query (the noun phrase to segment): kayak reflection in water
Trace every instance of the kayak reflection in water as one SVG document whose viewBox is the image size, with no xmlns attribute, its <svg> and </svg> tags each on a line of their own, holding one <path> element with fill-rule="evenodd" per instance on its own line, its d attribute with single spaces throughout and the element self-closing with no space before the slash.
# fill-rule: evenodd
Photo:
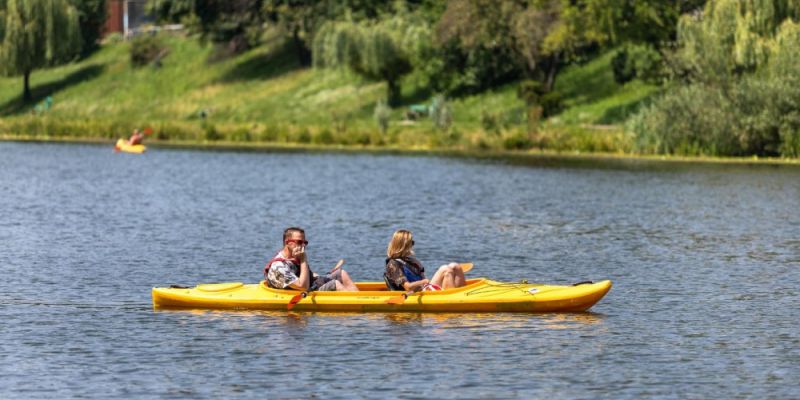
<svg viewBox="0 0 800 400">
<path fill-rule="evenodd" d="M 290 227 L 283 232 L 283 241 L 284 247 L 265 266 L 264 271 L 265 279 L 268 286 L 277 289 L 309 291 L 355 291 L 359 290 L 346 271 L 338 267 L 327 274 L 322 276 L 313 273 L 308 265 L 305 249 L 308 243 L 303 229 L 296 227 Z"/>
<path fill-rule="evenodd" d="M 416 291 L 423 290 L 438 290 L 454 288 L 464 286 L 465 282 L 464 272 L 459 264 L 453 263 L 441 266 L 430 280 L 425 278 L 424 269 L 420 261 L 416 258 L 412 248 L 414 244 L 413 235 L 410 231 L 401 229 L 395 232 L 387 248 L 386 267 L 384 277 L 388 287 L 392 290 Z"/>
</svg>

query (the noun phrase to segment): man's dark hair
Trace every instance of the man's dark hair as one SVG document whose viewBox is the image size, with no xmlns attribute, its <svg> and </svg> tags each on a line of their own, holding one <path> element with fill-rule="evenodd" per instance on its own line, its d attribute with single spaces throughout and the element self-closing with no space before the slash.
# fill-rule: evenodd
<svg viewBox="0 0 800 400">
<path fill-rule="evenodd" d="M 283 242 L 285 243 L 288 238 L 295 232 L 298 232 L 304 235 L 305 235 L 305 233 L 303 229 L 298 227 L 289 227 L 284 230 L 283 237 Z"/>
</svg>

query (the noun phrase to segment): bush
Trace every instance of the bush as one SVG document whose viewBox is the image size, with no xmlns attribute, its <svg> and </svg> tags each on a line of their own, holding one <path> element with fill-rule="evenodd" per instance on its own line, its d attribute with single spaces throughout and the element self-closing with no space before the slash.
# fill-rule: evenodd
<svg viewBox="0 0 800 400">
<path fill-rule="evenodd" d="M 635 134 L 637 151 L 649 153 L 724 155 L 795 156 L 797 152 L 797 136 L 800 129 L 800 114 L 797 110 L 800 103 L 800 95 L 790 76 L 757 74 L 733 82 L 726 88 L 697 84 L 677 87 L 634 115 L 628 122 L 628 129 Z"/>
<path fill-rule="evenodd" d="M 497 114 L 483 110 L 481 111 L 480 122 L 482 127 L 485 132 L 490 133 L 495 135 L 499 135 L 501 128 L 500 118 Z"/>
<path fill-rule="evenodd" d="M 650 45 L 630 45 L 617 50 L 611 61 L 611 66 L 615 81 L 620 84 L 624 84 L 636 78 L 646 82 L 656 84 L 662 82 L 666 74 L 663 58 L 659 52 Z"/>
<path fill-rule="evenodd" d="M 525 150 L 529 149 L 533 147 L 533 143 L 529 137 L 524 132 L 518 132 L 504 139 L 503 144 L 504 149 L 509 150 Z"/>
<path fill-rule="evenodd" d="M 263 131 L 260 136 L 260 140 L 267 142 L 277 142 L 282 136 L 282 131 L 279 126 L 273 125 L 267 125 Z"/>
<path fill-rule="evenodd" d="M 247 142 L 251 140 L 250 131 L 245 127 L 236 128 L 231 134 L 229 138 L 233 141 L 240 142 Z"/>
<path fill-rule="evenodd" d="M 436 95 L 433 99 L 431 107 L 430 116 L 435 126 L 441 130 L 447 130 L 452 122 L 452 110 L 450 105 L 444 95 Z"/>
<path fill-rule="evenodd" d="M 542 95 L 539 100 L 539 104 L 541 105 L 543 111 L 542 116 L 546 118 L 547 117 L 555 115 L 562 111 L 563 107 L 562 102 L 562 98 L 560 93 L 556 91 L 552 91 Z"/>
<path fill-rule="evenodd" d="M 134 38 L 131 43 L 130 52 L 130 58 L 131 64 L 135 67 L 140 67 L 148 64 L 154 61 L 159 55 L 164 48 L 163 44 L 158 36 L 148 35 L 142 35 Z"/>
<path fill-rule="evenodd" d="M 222 135 L 220 133 L 216 128 L 214 124 L 208 123 L 204 123 L 203 125 L 204 139 L 208 141 L 216 141 L 222 139 Z"/>
<path fill-rule="evenodd" d="M 730 102 L 717 91 L 698 85 L 692 85 L 677 88 L 667 93 L 650 106 L 644 108 L 629 120 L 628 129 L 635 133 L 635 149 L 644 153 L 658 153 L 692 155 L 712 155 L 727 154 L 732 155 L 738 153 L 732 133 L 736 131 L 736 125 Z"/>
<path fill-rule="evenodd" d="M 629 62 L 629 55 L 626 47 L 621 49 L 617 50 L 611 60 L 611 64 L 614 80 L 620 84 L 624 84 L 632 80 L 636 77 L 636 71 L 633 62 Z"/>
<path fill-rule="evenodd" d="M 374 117 L 379 127 L 381 134 L 386 134 L 389 126 L 389 122 L 391 115 L 391 108 L 387 104 L 386 100 L 381 100 L 376 103 L 374 111 Z"/>
<path fill-rule="evenodd" d="M 332 144 L 336 141 L 330 129 L 324 129 L 314 136 L 313 142 L 317 144 Z"/>
<path fill-rule="evenodd" d="M 307 127 L 303 127 L 297 135 L 296 140 L 300 143 L 306 144 L 311 143 L 312 137 L 310 132 Z"/>
</svg>

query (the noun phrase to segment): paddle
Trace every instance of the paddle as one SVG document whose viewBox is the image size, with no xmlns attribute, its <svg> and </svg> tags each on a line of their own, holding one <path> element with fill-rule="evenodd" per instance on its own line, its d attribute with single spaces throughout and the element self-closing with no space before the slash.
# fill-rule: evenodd
<svg viewBox="0 0 800 400">
<path fill-rule="evenodd" d="M 400 296 L 391 298 L 385 301 L 386 304 L 402 304 L 407 299 L 409 295 L 413 294 L 416 290 L 412 290 L 404 293 Z M 473 263 L 463 263 L 459 264 L 461 268 L 464 273 L 469 272 L 474 267 Z M 417 290 L 421 290 L 424 286 L 420 288 Z"/>
<path fill-rule="evenodd" d="M 337 263 L 333 269 L 332 268 L 328 274 L 328 275 L 332 274 L 342 267 L 345 261 L 344 259 L 340 259 Z"/>
<path fill-rule="evenodd" d="M 303 291 L 300 293 L 292 297 L 287 305 L 287 310 L 291 310 L 299 301 L 306 297 L 307 297 L 308 291 Z M 345 261 L 344 259 L 340 259 L 332 270 L 328 273 L 329 275 L 341 268 Z"/>
<path fill-rule="evenodd" d="M 153 133 L 153 129 L 149 127 L 147 128 L 145 128 L 143 133 L 146 135 L 151 135 Z"/>
<path fill-rule="evenodd" d="M 287 310 L 291 310 L 300 300 L 306 297 L 307 297 L 307 291 L 302 291 L 301 293 L 297 295 L 292 297 L 287 305 Z"/>
</svg>

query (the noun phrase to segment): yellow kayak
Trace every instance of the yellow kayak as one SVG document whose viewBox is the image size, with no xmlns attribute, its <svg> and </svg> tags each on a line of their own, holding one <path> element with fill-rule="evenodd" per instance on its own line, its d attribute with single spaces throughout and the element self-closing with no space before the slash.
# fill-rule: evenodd
<svg viewBox="0 0 800 400">
<path fill-rule="evenodd" d="M 142 153 L 146 150 L 146 146 L 141 144 L 133 145 L 128 144 L 128 141 L 124 139 L 119 139 L 116 143 L 115 150 L 125 152 L 132 153 L 136 153 L 138 154 Z"/>
<path fill-rule="evenodd" d="M 601 300 L 613 285 L 609 280 L 565 286 L 539 284 L 523 282 L 518 283 L 498 282 L 483 278 L 468 279 L 464 287 L 439 291 L 429 291 L 407 294 L 401 291 L 388 291 L 384 282 L 358 282 L 359 292 L 309 292 L 294 305 L 294 309 L 308 311 L 407 312 L 570 312 L 585 311 Z M 293 290 L 280 290 L 268 288 L 262 280 L 259 284 L 244 284 L 240 282 L 201 284 L 192 288 L 178 287 L 152 289 L 153 305 L 157 308 L 241 309 L 268 310 L 286 310 L 289 302 L 301 292 Z"/>
</svg>

